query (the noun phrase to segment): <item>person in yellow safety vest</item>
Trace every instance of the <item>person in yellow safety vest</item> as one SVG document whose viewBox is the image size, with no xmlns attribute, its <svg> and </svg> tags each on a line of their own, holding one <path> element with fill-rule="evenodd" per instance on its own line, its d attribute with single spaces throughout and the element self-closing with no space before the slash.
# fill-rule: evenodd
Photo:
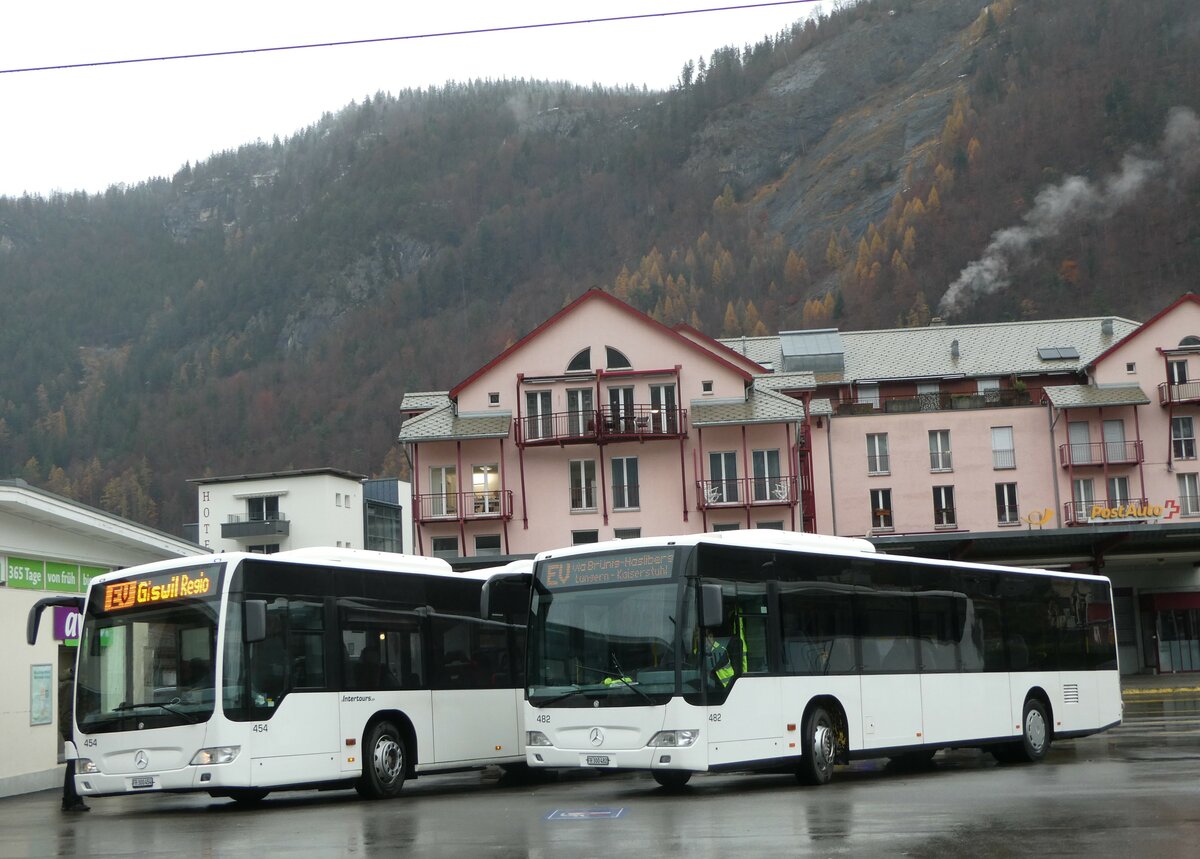
<svg viewBox="0 0 1200 859">
<path fill-rule="evenodd" d="M 722 686 L 728 686 L 736 674 L 729 656 L 728 650 L 725 645 L 717 641 L 711 629 L 706 631 L 706 641 L 705 648 L 708 667 Z"/>
</svg>

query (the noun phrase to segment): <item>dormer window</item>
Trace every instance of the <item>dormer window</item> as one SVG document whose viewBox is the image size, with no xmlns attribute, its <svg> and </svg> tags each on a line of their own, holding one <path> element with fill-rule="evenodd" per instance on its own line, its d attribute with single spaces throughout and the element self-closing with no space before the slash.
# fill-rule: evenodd
<svg viewBox="0 0 1200 859">
<path fill-rule="evenodd" d="M 567 367 L 567 372 L 583 372 L 590 371 L 591 367 L 590 352 L 590 347 L 584 349 L 579 352 L 572 358 Z"/>
<path fill-rule="evenodd" d="M 628 358 L 620 351 L 610 346 L 606 346 L 606 367 L 608 370 L 623 369 L 631 369 L 632 365 Z"/>
</svg>

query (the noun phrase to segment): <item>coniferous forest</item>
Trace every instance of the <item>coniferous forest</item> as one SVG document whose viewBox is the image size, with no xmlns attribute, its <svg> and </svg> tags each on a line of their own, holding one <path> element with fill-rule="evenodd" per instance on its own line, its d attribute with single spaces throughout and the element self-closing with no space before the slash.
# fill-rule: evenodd
<svg viewBox="0 0 1200 859">
<path fill-rule="evenodd" d="M 196 517 L 192 477 L 325 466 L 395 477 L 407 472 L 396 438 L 403 392 L 447 389 L 586 289 L 601 286 L 667 324 L 687 323 L 715 336 L 758 335 L 806 327 L 871 328 L 928 324 L 933 315 L 964 323 L 1113 313 L 1142 320 L 1196 285 L 1200 248 L 1200 8 L 1193 0 L 891 0 L 866 0 L 753 45 L 729 47 L 685 64 L 668 93 L 518 80 L 467 81 L 428 90 L 380 93 L 326 115 L 289 138 L 255 142 L 137 185 L 87 193 L 0 199 L 0 477 L 15 478 L 175 533 Z"/>
</svg>

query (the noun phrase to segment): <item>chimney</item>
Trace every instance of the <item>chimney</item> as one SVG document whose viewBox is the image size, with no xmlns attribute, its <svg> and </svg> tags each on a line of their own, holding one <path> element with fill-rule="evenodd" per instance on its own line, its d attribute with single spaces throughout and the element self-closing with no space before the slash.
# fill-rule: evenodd
<svg viewBox="0 0 1200 859">
<path fill-rule="evenodd" d="M 950 348 L 950 352 L 952 360 L 957 360 L 960 356 L 959 339 L 955 339 L 951 341 Z"/>
<path fill-rule="evenodd" d="M 1101 323 L 1101 332 L 1103 337 L 1113 337 L 1113 322 L 1112 318 L 1104 318 Z"/>
<path fill-rule="evenodd" d="M 945 322 L 943 317 L 930 317 L 929 324 L 930 327 L 937 327 L 944 326 Z"/>
</svg>

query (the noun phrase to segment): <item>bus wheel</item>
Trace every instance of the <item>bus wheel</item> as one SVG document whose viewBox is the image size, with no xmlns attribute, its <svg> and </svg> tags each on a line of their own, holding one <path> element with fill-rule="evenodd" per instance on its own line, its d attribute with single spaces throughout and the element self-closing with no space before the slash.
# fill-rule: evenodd
<svg viewBox="0 0 1200 859">
<path fill-rule="evenodd" d="M 1023 713 L 1021 742 L 1013 746 L 1017 759 L 1033 763 L 1041 761 L 1046 755 L 1051 743 L 1050 723 L 1044 703 L 1038 699 L 1032 697 L 1026 700 Z"/>
<path fill-rule="evenodd" d="M 656 769 L 651 771 L 653 778 L 659 785 L 668 790 L 680 790 L 688 783 L 692 775 L 692 771 L 680 770 L 662 770 Z"/>
<path fill-rule="evenodd" d="M 393 797 L 399 793 L 405 781 L 407 765 L 407 753 L 404 742 L 396 726 L 388 721 L 379 721 L 368 731 L 364 749 L 363 774 L 355 786 L 359 794 L 369 799 L 379 799 Z"/>
<path fill-rule="evenodd" d="M 817 706 L 811 711 L 803 726 L 801 757 L 796 776 L 800 782 L 809 785 L 819 785 L 828 783 L 832 776 L 835 760 L 837 756 L 837 738 L 834 723 L 827 710 L 823 707 Z"/>
</svg>

